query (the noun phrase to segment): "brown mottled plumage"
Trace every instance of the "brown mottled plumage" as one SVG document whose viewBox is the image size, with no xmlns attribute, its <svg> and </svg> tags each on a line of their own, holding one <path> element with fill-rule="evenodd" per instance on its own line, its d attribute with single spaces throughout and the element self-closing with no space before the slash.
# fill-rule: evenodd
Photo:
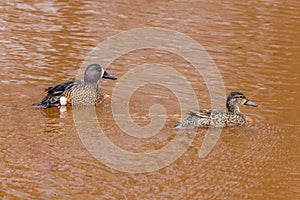
<svg viewBox="0 0 300 200">
<path fill-rule="evenodd" d="M 246 120 L 246 118 L 244 114 L 240 112 L 239 107 L 240 105 L 257 106 L 257 104 L 253 102 L 248 100 L 241 92 L 231 92 L 227 98 L 226 106 L 227 106 L 228 111 L 214 110 L 205 110 L 193 111 L 189 112 L 190 116 L 183 120 L 182 120 L 181 124 L 176 125 L 175 128 L 182 128 L 203 127 L 221 127 L 238 125 L 242 125 Z"/>
<path fill-rule="evenodd" d="M 117 78 L 108 74 L 100 65 L 96 64 L 90 64 L 86 69 L 84 75 L 84 81 L 71 81 L 60 84 L 54 87 L 50 87 L 46 89 L 47 95 L 38 103 L 33 105 L 37 107 L 44 108 L 63 105 L 76 105 L 85 106 L 96 105 L 102 101 L 104 97 L 104 93 L 98 85 L 99 78 L 106 78 L 115 80 Z M 66 102 L 62 101 L 65 100 Z"/>
</svg>

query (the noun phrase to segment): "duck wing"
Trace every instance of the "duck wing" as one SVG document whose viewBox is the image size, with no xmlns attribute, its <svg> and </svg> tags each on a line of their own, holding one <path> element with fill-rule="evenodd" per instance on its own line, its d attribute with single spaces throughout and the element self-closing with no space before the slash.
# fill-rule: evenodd
<svg viewBox="0 0 300 200">
<path fill-rule="evenodd" d="M 44 90 L 49 94 L 54 95 L 59 95 L 59 96 L 63 94 L 66 90 L 72 87 L 78 83 L 80 81 L 69 81 L 55 86 L 54 87 L 50 87 Z"/>
<path fill-rule="evenodd" d="M 211 115 L 213 111 L 214 110 L 199 110 L 197 111 L 190 111 L 188 114 L 193 117 L 205 118 L 209 118 Z"/>
<path fill-rule="evenodd" d="M 50 87 L 44 90 L 48 93 L 47 94 L 39 103 L 33 104 L 33 106 L 43 108 L 47 108 L 57 106 L 61 105 L 60 104 L 60 98 L 64 93 L 66 91 L 70 89 L 76 85 L 80 84 L 80 81 L 69 81 L 55 86 L 54 87 Z"/>
<path fill-rule="evenodd" d="M 175 125 L 174 127 L 180 129 L 193 127 L 200 126 L 207 126 L 209 125 L 211 120 L 210 118 L 213 111 L 214 110 L 199 110 L 195 111 L 191 111 L 186 114 L 190 115 L 185 119 L 182 120 L 180 124 Z"/>
</svg>

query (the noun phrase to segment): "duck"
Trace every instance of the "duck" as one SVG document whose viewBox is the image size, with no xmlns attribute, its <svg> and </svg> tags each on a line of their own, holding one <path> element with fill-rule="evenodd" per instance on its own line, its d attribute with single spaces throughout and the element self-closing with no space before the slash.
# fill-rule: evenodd
<svg viewBox="0 0 300 200">
<path fill-rule="evenodd" d="M 50 87 L 45 90 L 47 94 L 40 102 L 33 104 L 34 107 L 42 108 L 46 108 L 69 105 L 74 106 L 74 105 L 79 106 L 89 106 L 96 105 L 102 102 L 104 98 L 105 94 L 104 93 L 99 86 L 98 83 L 101 78 L 116 80 L 117 78 L 113 76 L 106 72 L 104 68 L 103 68 L 98 64 L 89 64 L 85 70 L 84 75 L 84 81 L 74 80 L 62 83 L 57 85 L 53 87 Z"/>
<path fill-rule="evenodd" d="M 219 127 L 236 126 L 240 126 L 244 124 L 246 120 L 246 116 L 240 111 L 239 106 L 244 105 L 256 107 L 259 106 L 255 102 L 248 100 L 242 92 L 232 92 L 228 95 L 226 103 L 227 111 L 217 110 L 205 110 L 191 111 L 188 113 L 189 115 L 186 119 L 182 120 L 180 124 L 173 126 L 178 129 L 188 128 L 203 127 Z"/>
</svg>

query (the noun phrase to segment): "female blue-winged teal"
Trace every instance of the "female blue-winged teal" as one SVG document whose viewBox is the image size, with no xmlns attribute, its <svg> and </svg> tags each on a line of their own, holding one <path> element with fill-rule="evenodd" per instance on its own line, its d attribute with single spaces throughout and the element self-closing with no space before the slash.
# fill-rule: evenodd
<svg viewBox="0 0 300 200">
<path fill-rule="evenodd" d="M 82 105 L 80 106 L 89 105 L 96 105 L 102 101 L 104 97 L 104 94 L 98 84 L 99 79 L 102 78 L 113 79 L 113 80 L 117 79 L 117 78 L 107 73 L 100 65 L 96 64 L 90 64 L 86 69 L 84 73 L 84 82 L 76 80 L 74 81 L 70 81 L 57 85 L 54 87 L 50 87 L 46 89 L 47 95 L 38 103 L 33 105 L 37 107 L 43 108 L 47 108 L 55 106 L 66 105 Z"/>
<path fill-rule="evenodd" d="M 241 105 L 255 106 L 254 107 L 258 106 L 256 103 L 249 100 L 240 92 L 231 92 L 227 98 L 226 106 L 228 110 L 227 112 L 219 110 L 206 110 L 192 111 L 188 114 L 191 115 L 185 119 L 181 122 L 181 124 L 176 125 L 175 128 L 182 128 L 203 127 L 221 127 L 238 125 L 242 125 L 246 120 L 246 116 L 242 113 L 240 112 L 239 107 Z"/>
</svg>

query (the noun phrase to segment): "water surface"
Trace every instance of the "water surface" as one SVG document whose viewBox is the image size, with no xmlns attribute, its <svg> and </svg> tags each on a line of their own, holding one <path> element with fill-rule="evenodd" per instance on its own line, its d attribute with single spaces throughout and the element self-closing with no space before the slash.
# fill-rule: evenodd
<svg viewBox="0 0 300 200">
<path fill-rule="evenodd" d="M 183 1 L 171 1 L 161 2 L 137 1 L 92 2 L 86 1 L 65 3 L 57 1 L 33 2 L 24 0 L 15 3 L 9 2 L 1 4 L 0 31 L 1 48 L 0 69 L 1 106 L 0 163 L 1 183 L 0 197 L 21 198 L 65 199 L 70 198 L 117 199 L 299 199 L 299 144 L 299 40 L 299 15 L 300 5 L 298 1 L 262 1 L 258 2 L 222 1 L 195 1 L 187 3 Z M 76 131 L 72 108 L 68 108 L 66 112 L 60 112 L 58 108 L 44 109 L 33 108 L 31 104 L 41 100 L 45 88 L 74 78 L 79 67 L 90 51 L 105 39 L 123 31 L 145 27 L 157 27 L 171 29 L 185 34 L 204 46 L 216 64 L 222 76 L 226 92 L 241 91 L 249 98 L 259 104 L 258 108 L 246 107 L 240 108 L 249 118 L 244 126 L 223 129 L 219 140 L 209 155 L 202 159 L 198 158 L 198 151 L 205 137 L 207 129 L 198 129 L 192 144 L 180 158 L 168 166 L 154 172 L 134 174 L 119 171 L 106 166 L 91 156 L 82 143 Z M 106 135 L 115 145 L 131 152 L 149 152 L 160 149 L 172 141 L 177 133 L 172 127 L 180 121 L 180 110 L 177 98 L 171 91 L 158 85 L 149 84 L 141 87 L 133 94 L 130 103 L 130 111 L 132 119 L 136 124 L 144 126 L 150 123 L 149 108 L 155 104 L 163 105 L 168 115 L 165 126 L 158 134 L 149 138 L 135 138 L 124 133 L 115 123 L 112 115 L 110 98 L 95 108 L 98 120 Z M 204 80 L 188 62 L 172 53 L 149 49 L 130 52 L 114 61 L 109 68 L 109 73 L 121 78 L 128 70 L 145 63 L 158 63 L 175 68 L 191 83 L 201 108 L 211 108 L 210 95 Z M 118 81 L 103 80 L 100 85 L 106 93 L 111 95 Z M 190 99 L 185 99 L 185 103 L 190 103 Z"/>
</svg>

